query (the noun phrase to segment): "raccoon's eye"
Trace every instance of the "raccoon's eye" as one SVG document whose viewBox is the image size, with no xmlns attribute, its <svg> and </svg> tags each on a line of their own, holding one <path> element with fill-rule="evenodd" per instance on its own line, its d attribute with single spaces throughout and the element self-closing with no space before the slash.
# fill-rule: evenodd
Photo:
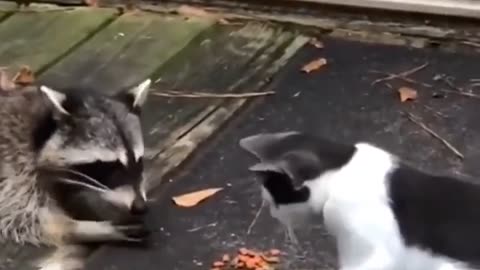
<svg viewBox="0 0 480 270">
<path fill-rule="evenodd" d="M 97 161 L 95 162 L 75 165 L 73 169 L 87 175 L 104 184 L 108 186 L 113 188 L 116 184 L 120 185 L 122 180 L 125 177 L 118 177 L 118 180 L 116 176 L 120 176 L 125 175 L 126 169 L 122 163 L 118 161 L 108 162 Z"/>
</svg>

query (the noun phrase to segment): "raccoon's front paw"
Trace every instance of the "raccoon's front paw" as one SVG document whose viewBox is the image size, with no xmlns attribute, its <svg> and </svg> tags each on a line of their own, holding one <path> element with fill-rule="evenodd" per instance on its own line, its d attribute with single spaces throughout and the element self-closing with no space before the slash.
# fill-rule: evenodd
<svg viewBox="0 0 480 270">
<path fill-rule="evenodd" d="M 145 242 L 148 238 L 150 235 L 150 230 L 143 224 L 135 224 L 131 225 L 114 225 L 115 230 L 124 237 L 122 237 L 125 241 L 134 242 Z"/>
</svg>

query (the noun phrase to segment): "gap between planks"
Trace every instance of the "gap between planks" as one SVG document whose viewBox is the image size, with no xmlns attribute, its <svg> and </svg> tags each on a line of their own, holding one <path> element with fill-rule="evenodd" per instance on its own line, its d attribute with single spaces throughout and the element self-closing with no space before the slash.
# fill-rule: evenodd
<svg viewBox="0 0 480 270">
<path fill-rule="evenodd" d="M 180 131 L 190 130 L 180 137 L 172 144 L 173 139 L 171 136 L 164 145 L 172 145 L 161 150 L 155 157 L 147 173 L 146 177 L 147 181 L 146 185 L 149 192 L 153 190 L 161 184 L 163 176 L 175 169 L 194 152 L 198 145 L 204 142 L 222 126 L 241 108 L 245 105 L 247 101 L 254 99 L 249 97 L 248 99 L 226 100 L 228 101 L 214 103 L 214 109 L 211 110 L 212 105 L 203 110 L 201 115 L 208 114 L 204 119 L 192 127 L 192 121 L 180 128 Z M 309 39 L 303 36 L 297 36 L 285 50 L 283 55 L 268 67 L 264 72 L 267 76 L 275 73 L 304 45 L 308 43 Z M 260 89 L 268 83 L 264 81 L 260 81 L 253 88 Z M 240 84 L 250 77 L 249 76 L 235 83 L 233 87 Z"/>
</svg>

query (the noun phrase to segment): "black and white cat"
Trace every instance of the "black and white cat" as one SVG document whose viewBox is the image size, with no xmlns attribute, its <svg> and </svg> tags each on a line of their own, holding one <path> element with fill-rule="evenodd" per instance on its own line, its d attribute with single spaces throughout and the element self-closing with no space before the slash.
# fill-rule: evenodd
<svg viewBox="0 0 480 270">
<path fill-rule="evenodd" d="M 336 143 L 320 137 L 299 132 L 257 134 L 240 140 L 240 146 L 260 159 L 260 163 L 249 168 L 261 176 L 263 197 L 270 205 L 271 214 L 287 227 L 290 234 L 294 239 L 293 228 L 300 225 L 316 214 L 322 215 L 327 229 L 336 239 L 341 270 L 468 270 L 480 269 L 480 185 L 451 177 L 432 175 L 413 168 L 388 152 L 368 143 L 358 143 L 353 145 Z"/>
</svg>

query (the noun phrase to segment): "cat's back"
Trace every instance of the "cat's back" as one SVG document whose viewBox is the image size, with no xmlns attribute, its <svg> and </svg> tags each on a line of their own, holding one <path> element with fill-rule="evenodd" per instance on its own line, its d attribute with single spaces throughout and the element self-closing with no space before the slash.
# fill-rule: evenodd
<svg viewBox="0 0 480 270">
<path fill-rule="evenodd" d="M 407 165 L 402 164 L 391 173 L 388 179 L 388 190 L 392 211 L 397 221 L 400 233 L 406 245 L 410 248 L 415 248 L 429 252 L 438 257 L 444 257 L 463 262 L 471 266 L 480 266 L 480 184 L 458 179 L 448 176 L 437 176 L 422 172 Z"/>
</svg>

